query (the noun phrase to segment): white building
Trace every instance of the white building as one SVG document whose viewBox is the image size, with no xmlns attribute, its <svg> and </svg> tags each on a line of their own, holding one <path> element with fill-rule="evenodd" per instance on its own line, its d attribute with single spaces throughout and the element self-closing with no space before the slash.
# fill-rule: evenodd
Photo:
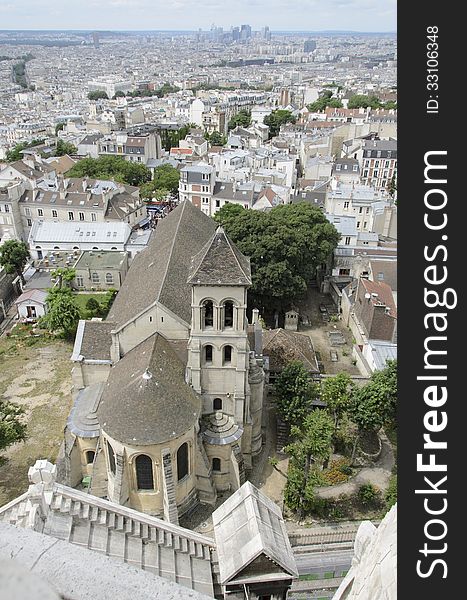
<svg viewBox="0 0 467 600">
<path fill-rule="evenodd" d="M 74 250 L 82 251 L 89 250 L 112 250 L 121 252 L 126 250 L 126 246 L 131 234 L 131 228 L 127 223 L 119 222 L 98 223 L 70 222 L 66 223 L 39 221 L 34 221 L 29 235 L 28 242 L 32 259 L 39 260 L 50 255 L 55 251 L 69 251 L 71 255 Z M 52 257 L 49 259 L 53 262 Z"/>
</svg>

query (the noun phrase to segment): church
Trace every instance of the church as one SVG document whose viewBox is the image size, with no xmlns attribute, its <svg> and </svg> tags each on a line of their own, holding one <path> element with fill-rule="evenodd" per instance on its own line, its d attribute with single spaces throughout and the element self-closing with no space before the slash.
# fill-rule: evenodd
<svg viewBox="0 0 467 600">
<path fill-rule="evenodd" d="M 160 222 L 147 248 L 136 256 L 105 320 L 80 321 L 72 353 L 74 404 L 67 422 L 63 455 L 59 465 L 60 477 L 67 485 L 78 487 L 84 479 L 91 494 L 177 524 L 179 517 L 200 503 L 215 505 L 218 493 L 238 490 L 246 480 L 254 458 L 262 449 L 261 425 L 264 387 L 264 373 L 261 355 L 249 346 L 248 332 L 252 329 L 247 320 L 247 290 L 251 283 L 250 261 L 235 246 L 221 227 L 186 200 Z"/>
</svg>

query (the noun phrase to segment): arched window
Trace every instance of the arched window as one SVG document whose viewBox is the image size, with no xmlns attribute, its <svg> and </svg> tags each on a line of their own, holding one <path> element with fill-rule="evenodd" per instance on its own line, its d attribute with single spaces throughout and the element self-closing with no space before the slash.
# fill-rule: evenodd
<svg viewBox="0 0 467 600">
<path fill-rule="evenodd" d="M 213 358 L 213 346 L 211 345 L 206 345 L 204 348 L 204 358 L 206 363 L 211 363 Z"/>
<path fill-rule="evenodd" d="M 86 451 L 86 463 L 88 464 L 92 464 L 94 460 L 95 456 L 95 452 L 93 451 Z"/>
<path fill-rule="evenodd" d="M 222 410 L 222 399 L 218 398 L 215 398 L 213 401 L 213 409 L 216 410 Z"/>
<path fill-rule="evenodd" d="M 233 322 L 234 306 L 233 302 L 227 300 L 224 304 L 224 326 L 225 328 L 229 327 L 233 327 Z"/>
<path fill-rule="evenodd" d="M 148 455 L 141 454 L 136 457 L 135 464 L 137 487 L 138 490 L 154 490 L 153 465 L 152 460 Z"/>
<path fill-rule="evenodd" d="M 113 449 L 109 442 L 107 442 L 107 446 L 109 461 L 109 467 L 112 473 L 115 475 L 116 471 L 116 466 L 114 450 Z"/>
<path fill-rule="evenodd" d="M 212 470 L 217 472 L 221 471 L 221 459 L 219 458 L 213 458 L 212 461 Z"/>
<path fill-rule="evenodd" d="M 91 275 L 91 282 L 96 284 L 99 283 L 100 280 L 99 275 L 97 272 L 92 272 Z"/>
<path fill-rule="evenodd" d="M 186 442 L 180 446 L 177 452 L 177 480 L 180 481 L 187 476 L 189 471 L 188 466 L 188 445 Z"/>
<path fill-rule="evenodd" d="M 113 274 L 109 272 L 107 272 L 105 276 L 105 280 L 107 284 L 113 284 Z"/>
<path fill-rule="evenodd" d="M 223 352 L 223 363 L 226 364 L 231 363 L 232 357 L 232 346 L 228 345 L 224 347 Z"/>
<path fill-rule="evenodd" d="M 206 300 L 203 304 L 203 311 L 204 327 L 213 327 L 213 302 L 209 300 Z"/>
</svg>

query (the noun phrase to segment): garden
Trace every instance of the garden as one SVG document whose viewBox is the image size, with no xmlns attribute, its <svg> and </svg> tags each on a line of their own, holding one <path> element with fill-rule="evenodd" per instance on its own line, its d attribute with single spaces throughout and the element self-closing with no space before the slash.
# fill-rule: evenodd
<svg viewBox="0 0 467 600">
<path fill-rule="evenodd" d="M 292 360 L 285 368 L 275 383 L 276 408 L 278 417 L 288 426 L 289 440 L 283 451 L 290 457 L 284 494 L 284 501 L 287 517 L 301 521 L 380 518 L 397 501 L 397 484 L 395 467 L 396 433 L 397 361 L 388 361 L 385 369 L 375 372 L 364 385 L 357 386 L 348 373 L 340 373 L 317 382 L 312 380 L 301 362 Z"/>
</svg>

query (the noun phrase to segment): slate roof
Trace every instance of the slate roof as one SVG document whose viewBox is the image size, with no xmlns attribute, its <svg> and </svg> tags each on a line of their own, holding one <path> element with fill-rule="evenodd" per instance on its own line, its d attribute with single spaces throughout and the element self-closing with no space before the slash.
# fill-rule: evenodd
<svg viewBox="0 0 467 600">
<path fill-rule="evenodd" d="M 222 227 L 218 227 L 214 235 L 198 254 L 192 258 L 188 278 L 188 283 L 203 285 L 251 285 L 251 279 L 250 260 L 239 252 L 228 237 Z"/>
<path fill-rule="evenodd" d="M 210 240 L 216 229 L 215 222 L 186 200 L 160 221 L 147 247 L 135 257 L 107 318 L 120 326 L 124 324 L 157 300 L 187 323 L 191 323 L 191 285 L 186 283 L 192 256 L 199 252 L 206 243 Z"/>
<path fill-rule="evenodd" d="M 371 297 L 372 303 L 377 304 L 382 303 L 390 309 L 389 315 L 397 319 L 397 312 L 391 288 L 387 283 L 375 281 L 371 281 L 362 277 L 359 282 L 364 288 L 367 293 L 377 295 Z"/>
<path fill-rule="evenodd" d="M 374 281 L 383 281 L 389 285 L 393 291 L 397 291 L 397 261 L 371 260 L 370 263 Z"/>
<path fill-rule="evenodd" d="M 253 486 L 250 482 L 247 482 L 231 496 L 212 514 L 218 557 L 221 583 L 224 584 L 234 579 L 254 561 L 263 555 L 280 567 L 280 572 L 273 564 L 269 564 L 270 572 L 274 572 L 279 579 L 288 579 L 298 577 L 298 573 L 294 557 L 280 509 L 276 504 Z M 257 574 L 256 579 L 260 578 L 264 571 Z"/>
<path fill-rule="evenodd" d="M 97 360 L 110 360 L 111 336 L 111 332 L 116 325 L 107 321 L 83 321 L 84 325 L 84 329 L 79 353 L 86 359 Z"/>
<path fill-rule="evenodd" d="M 106 384 L 98 410 L 98 416 L 102 429 L 112 437 L 125 444 L 144 445 L 160 444 L 186 433 L 197 421 L 201 411 L 201 399 L 184 380 L 185 366 L 174 351 L 167 339 L 157 332 L 135 347 L 113 366 Z"/>
<path fill-rule="evenodd" d="M 280 372 L 292 360 L 301 360 L 309 372 L 319 372 L 315 351 L 310 337 L 303 334 L 280 328 L 279 329 L 267 330 L 263 331 L 263 355 L 269 356 L 269 370 L 273 372 Z"/>
</svg>

